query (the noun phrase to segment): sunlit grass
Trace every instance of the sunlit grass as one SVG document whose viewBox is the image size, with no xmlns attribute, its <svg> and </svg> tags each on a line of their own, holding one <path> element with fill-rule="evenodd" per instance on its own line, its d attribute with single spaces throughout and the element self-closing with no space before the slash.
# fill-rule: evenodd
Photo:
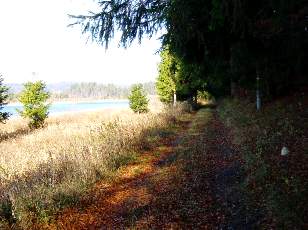
<svg viewBox="0 0 308 230">
<path fill-rule="evenodd" d="M 76 203 L 79 197 L 89 186 L 99 179 L 106 178 L 116 169 L 134 160 L 140 150 L 150 148 L 157 139 L 156 136 L 175 122 L 175 118 L 181 111 L 180 109 L 166 110 L 156 105 L 152 113 L 137 115 L 127 109 L 117 110 L 106 110 L 76 114 L 68 114 L 57 116 L 52 116 L 48 119 L 44 128 L 32 131 L 27 128 L 27 121 L 19 119 L 13 119 L 1 125 L 0 160 L 0 228 L 5 228 L 5 224 L 17 222 L 21 226 L 28 227 L 32 219 L 38 219 L 46 222 L 50 221 L 52 214 L 66 206 Z"/>
</svg>

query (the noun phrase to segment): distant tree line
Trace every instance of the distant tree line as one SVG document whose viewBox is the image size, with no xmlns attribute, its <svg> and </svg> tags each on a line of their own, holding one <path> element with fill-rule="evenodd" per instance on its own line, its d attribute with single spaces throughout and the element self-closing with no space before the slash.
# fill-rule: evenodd
<svg viewBox="0 0 308 230">
<path fill-rule="evenodd" d="M 62 92 L 61 91 L 61 95 L 63 95 L 63 97 L 70 98 L 123 98 L 127 97 L 129 93 L 129 89 L 125 87 L 119 87 L 112 84 L 105 85 L 103 84 L 98 84 L 94 82 L 84 82 L 82 83 L 78 83 L 72 84 L 70 88 L 69 89 Z"/>
<path fill-rule="evenodd" d="M 72 84 L 70 88 L 58 94 L 59 95 L 55 94 L 52 96 L 58 96 L 64 98 L 97 98 L 104 99 L 123 98 L 127 98 L 129 95 L 131 86 L 122 86 L 124 87 L 113 85 L 115 84 L 100 84 L 93 82 L 84 82 L 82 83 L 78 83 Z M 146 93 L 151 95 L 155 94 L 155 83 L 153 82 L 149 82 L 142 85 Z"/>
<path fill-rule="evenodd" d="M 81 83 L 74 83 L 67 86 L 66 84 L 65 88 L 58 87 L 55 83 L 53 86 L 48 85 L 46 86 L 50 94 L 50 99 L 53 100 L 69 99 L 76 98 L 82 98 L 105 99 L 127 99 L 130 93 L 131 86 L 120 86 L 113 84 L 101 84 L 93 82 L 85 82 Z M 18 101 L 18 97 L 22 89 L 22 85 L 16 84 L 10 84 L 13 85 L 9 89 L 8 96 L 7 100 L 11 102 L 14 101 Z M 156 95 L 155 87 L 155 83 L 153 82 L 142 83 L 142 86 L 146 94 L 152 95 Z"/>
</svg>

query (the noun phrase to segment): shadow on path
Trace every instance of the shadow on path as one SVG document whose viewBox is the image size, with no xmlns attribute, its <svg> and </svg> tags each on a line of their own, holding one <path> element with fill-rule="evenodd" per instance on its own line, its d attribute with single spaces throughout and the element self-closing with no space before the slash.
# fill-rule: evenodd
<svg viewBox="0 0 308 230">
<path fill-rule="evenodd" d="M 241 162 L 237 152 L 233 150 L 227 130 L 217 118 L 215 110 L 207 109 L 202 109 L 195 116 L 189 128 L 181 132 L 178 137 L 171 138 L 153 151 L 143 154 L 141 162 L 124 168 L 120 178 L 116 183 L 108 184 L 102 182 L 97 184 L 83 199 L 78 207 L 66 209 L 58 216 L 54 224 L 43 227 L 51 229 L 256 229 L 258 215 L 250 211 L 245 202 L 245 198 L 238 186 L 243 181 L 243 175 L 241 171 Z"/>
</svg>

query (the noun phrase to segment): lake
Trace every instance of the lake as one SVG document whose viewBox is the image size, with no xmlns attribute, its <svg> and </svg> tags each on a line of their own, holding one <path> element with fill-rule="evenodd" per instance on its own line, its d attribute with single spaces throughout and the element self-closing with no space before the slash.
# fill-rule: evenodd
<svg viewBox="0 0 308 230">
<path fill-rule="evenodd" d="M 49 110 L 49 114 L 52 115 L 60 113 L 71 112 L 93 111 L 95 110 L 109 108 L 129 108 L 129 104 L 128 100 L 100 100 L 102 101 L 84 102 L 77 103 L 73 102 L 68 102 L 52 103 Z M 17 109 L 22 110 L 23 108 L 21 104 L 9 104 L 4 106 L 2 112 L 7 112 L 11 113 L 11 117 L 14 117 L 19 116 L 16 110 Z"/>
</svg>

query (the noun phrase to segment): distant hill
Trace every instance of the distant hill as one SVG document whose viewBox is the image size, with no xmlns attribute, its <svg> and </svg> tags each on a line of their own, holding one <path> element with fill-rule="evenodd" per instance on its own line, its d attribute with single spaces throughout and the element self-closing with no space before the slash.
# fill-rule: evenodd
<svg viewBox="0 0 308 230">
<path fill-rule="evenodd" d="M 57 99 L 72 98 L 99 98 L 103 99 L 112 98 L 125 98 L 129 95 L 131 86 L 121 86 L 113 84 L 101 84 L 93 82 L 71 83 L 73 82 L 60 82 L 58 83 L 47 84 L 47 90 L 51 93 L 52 97 Z M 7 84 L 10 93 L 15 95 L 19 93 L 23 88 L 22 84 L 11 83 Z M 152 95 L 156 94 L 155 89 L 155 82 L 146 82 L 148 83 L 143 83 L 143 87 L 148 94 Z"/>
<path fill-rule="evenodd" d="M 13 94 L 15 94 L 21 91 L 23 86 L 21 85 L 23 84 L 12 83 L 7 84 L 5 85 L 9 87 L 9 92 Z"/>
</svg>

